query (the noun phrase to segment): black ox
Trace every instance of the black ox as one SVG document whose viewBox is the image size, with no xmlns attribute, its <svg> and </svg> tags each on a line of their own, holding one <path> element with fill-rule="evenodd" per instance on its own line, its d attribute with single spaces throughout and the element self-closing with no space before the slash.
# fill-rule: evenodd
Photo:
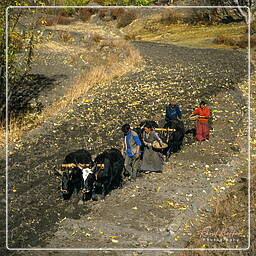
<svg viewBox="0 0 256 256">
<path fill-rule="evenodd" d="M 92 172 L 84 182 L 84 189 L 87 193 L 83 199 L 88 201 L 91 197 L 93 200 L 97 200 L 97 194 L 101 194 L 103 200 L 105 197 L 111 190 L 122 186 L 123 178 L 124 159 L 120 151 L 116 149 L 112 148 L 107 150 L 97 156 L 94 161 L 94 167 L 92 168 Z"/>
<path fill-rule="evenodd" d="M 163 150 L 163 154 L 166 155 L 167 159 L 169 158 L 172 153 L 175 153 L 181 150 L 181 148 L 183 141 L 185 133 L 185 129 L 184 124 L 182 121 L 178 120 L 169 120 L 164 126 L 165 129 L 175 129 L 175 131 L 171 132 L 165 131 L 167 132 L 163 132 L 163 139 L 168 145 L 168 147 Z"/>
<path fill-rule="evenodd" d="M 63 162 L 61 170 L 62 170 L 62 175 L 61 190 L 63 199 L 68 200 L 72 195 L 73 194 L 78 194 L 81 189 L 84 189 L 83 174 L 84 170 L 88 171 L 90 173 L 93 163 L 91 156 L 91 154 L 87 151 L 83 149 L 81 149 L 74 152 L 68 154 L 65 158 Z"/>
</svg>

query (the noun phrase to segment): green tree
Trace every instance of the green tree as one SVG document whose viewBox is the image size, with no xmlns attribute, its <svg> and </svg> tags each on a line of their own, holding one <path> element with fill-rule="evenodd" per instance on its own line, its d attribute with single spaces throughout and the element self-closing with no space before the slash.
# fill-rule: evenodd
<svg viewBox="0 0 256 256">
<path fill-rule="evenodd" d="M 34 29 L 35 23 L 31 24 L 29 28 L 24 28 L 23 30 L 17 29 L 19 23 L 22 16 L 28 9 L 16 8 L 14 7 L 19 6 L 26 6 L 31 5 L 31 1 L 27 0 L 2 0 L 0 8 L 0 89 L 1 93 L 0 98 L 0 119 L 4 120 L 6 104 L 5 100 L 6 96 L 5 91 L 5 85 L 6 77 L 8 77 L 8 99 L 12 98 L 12 93 L 14 89 L 18 84 L 20 80 L 24 78 L 29 71 L 32 58 L 32 53 L 34 44 L 35 36 Z M 22 50 L 26 53 L 22 60 L 17 57 Z M 6 74 L 6 53 L 8 53 L 8 74 Z M 33 1 L 33 4 L 39 5 L 43 4 L 39 1 Z M 36 12 L 36 10 L 31 9 L 30 12 Z M 6 40 L 8 40 L 8 45 L 6 45 Z M 14 6 L 13 9 L 9 7 Z M 7 25 L 6 22 L 6 17 L 7 19 Z M 6 34 L 8 36 L 6 39 Z"/>
<path fill-rule="evenodd" d="M 128 5 L 143 6 L 147 6 L 152 4 L 157 1 L 155 0 L 120 0 L 122 1 L 117 1 L 118 3 L 118 5 Z"/>
</svg>

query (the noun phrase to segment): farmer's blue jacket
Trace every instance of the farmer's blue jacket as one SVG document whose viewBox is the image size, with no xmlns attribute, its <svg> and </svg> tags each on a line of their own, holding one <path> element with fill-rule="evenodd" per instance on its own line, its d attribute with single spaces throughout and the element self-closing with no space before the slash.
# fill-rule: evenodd
<svg viewBox="0 0 256 256">
<path fill-rule="evenodd" d="M 165 121 L 167 122 L 171 120 L 176 120 L 177 118 L 177 117 L 181 119 L 182 115 L 182 114 L 178 105 L 174 105 L 176 106 L 174 108 L 170 108 L 172 107 L 168 104 L 166 106 L 166 114 Z"/>
</svg>

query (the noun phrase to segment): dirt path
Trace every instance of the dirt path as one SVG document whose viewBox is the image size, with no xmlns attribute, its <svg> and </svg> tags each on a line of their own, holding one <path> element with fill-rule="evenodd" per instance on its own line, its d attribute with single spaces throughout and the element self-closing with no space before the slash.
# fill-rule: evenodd
<svg viewBox="0 0 256 256">
<path fill-rule="evenodd" d="M 81 103 L 71 108 L 61 116 L 36 131 L 12 152 L 9 161 L 9 247 L 86 248 L 153 248 L 175 248 L 185 246 L 189 235 L 189 229 L 199 221 L 201 212 L 207 208 L 209 211 L 211 202 L 218 196 L 218 192 L 226 189 L 238 180 L 241 175 L 245 175 L 247 162 L 246 157 L 246 100 L 236 85 L 247 75 L 246 53 L 238 51 L 199 49 L 192 49 L 161 44 L 139 42 L 135 44 L 140 50 L 145 60 L 145 65 L 139 69 L 108 84 L 101 84 L 91 90 Z M 143 175 L 131 184 L 127 181 L 124 188 L 112 192 L 105 201 L 79 203 L 79 197 L 74 197 L 70 202 L 65 202 L 60 198 L 58 189 L 59 181 L 52 173 L 55 166 L 62 161 L 67 153 L 80 148 L 85 148 L 96 154 L 109 147 L 120 147 L 121 139 L 120 126 L 127 121 L 135 125 L 145 119 L 152 119 L 162 123 L 164 116 L 164 105 L 172 97 L 176 97 L 185 115 L 191 112 L 202 98 L 209 102 L 209 106 L 214 112 L 211 141 L 200 144 L 194 143 L 192 137 L 186 137 L 182 152 L 172 156 L 171 162 L 165 165 L 164 173 Z M 27 252 L 23 255 L 45 255 L 49 252 Z M 187 120 L 185 124 L 187 128 L 192 128 L 194 124 Z M 90 255 L 99 255 L 99 252 L 91 252 Z M 247 246 L 244 240 L 239 246 Z M 143 255 L 151 255 L 144 251 Z"/>
</svg>

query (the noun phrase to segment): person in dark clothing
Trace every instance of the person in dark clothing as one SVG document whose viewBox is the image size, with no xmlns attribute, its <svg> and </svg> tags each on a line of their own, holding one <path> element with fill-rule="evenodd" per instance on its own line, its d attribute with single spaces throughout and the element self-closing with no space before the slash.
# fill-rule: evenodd
<svg viewBox="0 0 256 256">
<path fill-rule="evenodd" d="M 165 121 L 167 122 L 171 120 L 181 120 L 182 116 L 181 110 L 180 109 L 175 100 L 172 100 L 169 105 L 168 103 L 166 106 L 166 114 Z"/>
<path fill-rule="evenodd" d="M 152 147 L 154 142 L 157 141 L 161 146 L 163 143 L 161 139 L 158 135 L 153 129 L 152 124 L 151 124 L 147 122 L 144 127 L 145 130 L 144 130 L 143 134 L 142 139 L 145 145 L 144 153 L 141 167 L 141 171 L 148 172 L 162 172 L 163 168 L 163 160 L 162 153 L 158 151 L 155 151 L 153 147 Z"/>
</svg>

